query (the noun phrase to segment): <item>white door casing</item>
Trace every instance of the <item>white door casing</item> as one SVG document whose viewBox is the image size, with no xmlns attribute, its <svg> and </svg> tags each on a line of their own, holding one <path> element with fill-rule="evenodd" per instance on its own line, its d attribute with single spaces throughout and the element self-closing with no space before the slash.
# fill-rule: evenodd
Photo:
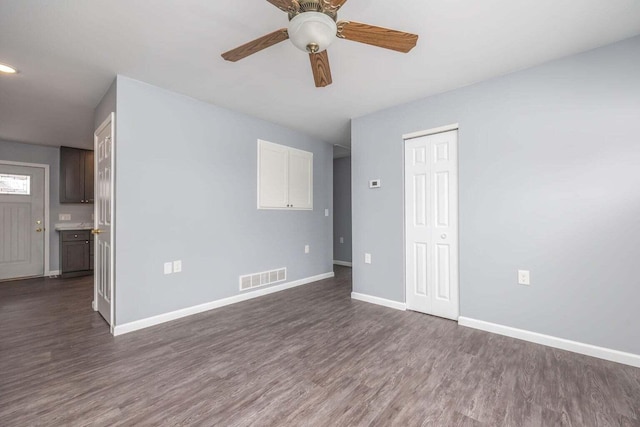
<svg viewBox="0 0 640 427">
<path fill-rule="evenodd" d="M 456 320 L 459 314 L 458 244 L 458 191 L 457 158 L 457 130 L 426 135 L 405 140 L 405 210 L 406 304 L 408 309 Z"/>
<path fill-rule="evenodd" d="M 46 179 L 49 169 L 43 165 L 27 166 L 23 164 L 7 162 L 0 162 L 0 175 L 6 176 L 2 181 L 8 185 L 0 187 L 0 280 L 37 276 L 43 276 L 45 272 L 45 255 L 49 255 L 44 243 L 48 244 L 47 233 L 48 222 L 46 216 L 48 212 L 46 205 L 48 198 L 46 194 Z M 11 182 L 18 184 L 15 188 L 11 186 Z"/>
<path fill-rule="evenodd" d="M 113 301 L 115 284 L 114 275 L 114 208 L 115 132 L 115 113 L 111 114 L 96 131 L 94 135 L 95 183 L 94 224 L 95 265 L 94 272 L 94 307 L 110 325 L 113 333 L 114 323 L 114 305 Z"/>
</svg>

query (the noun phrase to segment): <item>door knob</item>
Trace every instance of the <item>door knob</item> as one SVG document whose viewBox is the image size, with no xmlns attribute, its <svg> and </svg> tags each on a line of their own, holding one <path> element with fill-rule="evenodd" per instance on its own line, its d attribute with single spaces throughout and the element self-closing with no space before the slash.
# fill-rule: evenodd
<svg viewBox="0 0 640 427">
<path fill-rule="evenodd" d="M 446 234 L 442 234 L 440 237 L 442 238 L 440 239 L 446 239 L 447 237 L 447 235 Z"/>
<path fill-rule="evenodd" d="M 103 232 L 101 231 L 103 230 L 97 229 L 92 229 L 91 232 L 92 234 L 97 235 Z"/>
<path fill-rule="evenodd" d="M 34 231 L 38 232 L 42 232 L 43 230 L 43 229 L 39 227 L 40 228 L 38 228 Z"/>
</svg>

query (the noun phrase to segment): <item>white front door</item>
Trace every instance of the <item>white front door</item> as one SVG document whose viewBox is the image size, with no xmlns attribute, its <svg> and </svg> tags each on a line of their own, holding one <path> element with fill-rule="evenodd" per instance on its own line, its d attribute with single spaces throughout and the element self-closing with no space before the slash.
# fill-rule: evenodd
<svg viewBox="0 0 640 427">
<path fill-rule="evenodd" d="M 113 229 L 114 163 L 114 122 L 115 116 L 112 112 L 109 117 L 96 131 L 94 136 L 95 146 L 95 174 L 96 180 L 95 184 L 94 219 L 95 248 L 94 271 L 94 307 L 113 328 L 114 263 Z"/>
<path fill-rule="evenodd" d="M 45 231 L 44 204 L 45 172 L 44 168 L 2 164 L 0 164 L 0 280 L 19 278 L 44 275 L 44 249 Z"/>
<path fill-rule="evenodd" d="M 406 304 L 408 309 L 456 320 L 459 314 L 458 275 L 458 215 L 457 130 L 405 140 L 405 208 Z"/>
</svg>

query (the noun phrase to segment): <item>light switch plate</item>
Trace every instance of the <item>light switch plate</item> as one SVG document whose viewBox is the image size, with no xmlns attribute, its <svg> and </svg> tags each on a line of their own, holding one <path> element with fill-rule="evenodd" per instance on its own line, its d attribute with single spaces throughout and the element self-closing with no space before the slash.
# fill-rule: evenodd
<svg viewBox="0 0 640 427">
<path fill-rule="evenodd" d="M 164 273 L 165 275 L 170 274 L 172 273 L 172 269 L 173 265 L 172 262 L 165 262 L 164 265 Z"/>
<path fill-rule="evenodd" d="M 530 285 L 530 271 L 526 270 L 518 270 L 518 283 L 521 285 Z"/>
<path fill-rule="evenodd" d="M 340 244 L 344 244 L 344 237 L 340 237 Z"/>
<path fill-rule="evenodd" d="M 379 179 L 369 180 L 369 187 L 372 188 L 380 188 L 381 186 L 381 180 Z"/>
<path fill-rule="evenodd" d="M 365 260 L 365 264 L 371 264 L 372 262 L 371 254 L 369 253 L 365 253 L 365 257 L 364 255 Z"/>
<path fill-rule="evenodd" d="M 309 245 L 305 245 L 304 250 L 307 255 L 310 251 L 310 247 Z"/>
<path fill-rule="evenodd" d="M 59 220 L 62 221 L 70 221 L 71 219 L 71 214 L 61 214 L 63 213 L 59 214 Z"/>
<path fill-rule="evenodd" d="M 329 215 L 329 209 L 325 209 L 325 216 L 328 217 Z"/>
<path fill-rule="evenodd" d="M 175 260 L 177 261 L 173 261 L 173 271 L 174 273 L 178 273 L 182 271 L 182 261 L 180 260 Z"/>
</svg>

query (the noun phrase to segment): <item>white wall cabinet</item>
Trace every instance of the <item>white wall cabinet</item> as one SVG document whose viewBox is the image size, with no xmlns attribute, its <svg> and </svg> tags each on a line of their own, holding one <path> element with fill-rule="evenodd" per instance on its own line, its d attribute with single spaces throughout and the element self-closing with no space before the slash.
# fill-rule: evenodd
<svg viewBox="0 0 640 427">
<path fill-rule="evenodd" d="M 258 140 L 258 209 L 267 209 L 313 210 L 313 153 L 265 141 Z"/>
</svg>

